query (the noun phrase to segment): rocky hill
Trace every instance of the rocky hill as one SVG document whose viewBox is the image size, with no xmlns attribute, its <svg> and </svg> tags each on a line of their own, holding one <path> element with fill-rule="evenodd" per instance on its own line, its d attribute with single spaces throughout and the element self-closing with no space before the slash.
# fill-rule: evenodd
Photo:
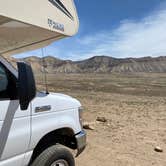
<svg viewBox="0 0 166 166">
<path fill-rule="evenodd" d="M 77 61 L 63 60 L 59 59 L 49 56 L 44 58 L 44 60 L 41 58 L 36 57 L 32 56 L 34 57 L 29 57 L 24 59 L 24 61 L 31 63 L 32 66 L 35 72 L 43 72 L 43 63 L 45 67 L 45 68 L 48 73 L 103 73 L 120 72 L 124 73 L 139 72 L 153 72 L 157 73 L 158 72 L 162 72 L 160 73 L 166 72 L 166 57 L 161 57 L 153 58 L 149 57 L 139 58 L 131 58 L 119 59 L 106 56 L 95 56 L 89 59 L 88 59 L 81 61 Z"/>
</svg>

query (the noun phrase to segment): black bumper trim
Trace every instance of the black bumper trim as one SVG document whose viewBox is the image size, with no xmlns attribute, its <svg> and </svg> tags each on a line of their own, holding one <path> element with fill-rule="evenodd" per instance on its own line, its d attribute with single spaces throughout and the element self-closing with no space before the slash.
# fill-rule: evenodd
<svg viewBox="0 0 166 166">
<path fill-rule="evenodd" d="M 76 157 L 78 157 L 84 150 L 86 146 L 86 132 L 83 130 L 74 137 L 76 137 L 77 147 L 77 152 Z"/>
</svg>

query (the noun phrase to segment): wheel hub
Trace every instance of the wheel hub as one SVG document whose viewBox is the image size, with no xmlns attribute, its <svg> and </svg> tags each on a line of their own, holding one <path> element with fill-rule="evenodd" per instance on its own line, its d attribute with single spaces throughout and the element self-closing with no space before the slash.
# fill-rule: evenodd
<svg viewBox="0 0 166 166">
<path fill-rule="evenodd" d="M 67 162 L 68 161 L 66 161 L 62 159 L 61 159 L 59 160 L 58 160 L 52 163 L 51 166 L 69 166 Z"/>
</svg>

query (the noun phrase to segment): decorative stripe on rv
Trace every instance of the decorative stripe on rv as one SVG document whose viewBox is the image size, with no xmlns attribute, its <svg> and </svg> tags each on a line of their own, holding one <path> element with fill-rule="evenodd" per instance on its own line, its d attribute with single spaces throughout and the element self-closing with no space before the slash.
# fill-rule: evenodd
<svg viewBox="0 0 166 166">
<path fill-rule="evenodd" d="M 74 18 L 71 14 L 66 8 L 63 3 L 59 0 L 47 0 L 50 2 L 60 10 L 67 16 L 71 19 L 74 20 Z"/>
</svg>

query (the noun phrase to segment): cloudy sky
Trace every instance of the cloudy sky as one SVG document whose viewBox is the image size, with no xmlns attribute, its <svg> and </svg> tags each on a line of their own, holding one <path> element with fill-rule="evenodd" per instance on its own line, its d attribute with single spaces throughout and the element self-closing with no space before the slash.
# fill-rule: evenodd
<svg viewBox="0 0 166 166">
<path fill-rule="evenodd" d="M 77 8 L 80 21 L 80 26 L 79 31 L 77 35 L 71 38 L 67 38 L 57 42 L 53 43 L 49 46 L 44 49 L 44 54 L 54 56 L 58 58 L 65 59 L 79 60 L 88 58 L 93 56 L 100 55 L 105 55 L 114 57 L 119 58 L 131 57 L 156 56 L 162 56 L 166 55 L 166 0 L 101 0 L 75 0 Z M 22 57 L 34 55 L 41 56 L 41 50 L 37 50 L 29 52 L 22 54 L 16 56 L 18 57 Z"/>
</svg>

